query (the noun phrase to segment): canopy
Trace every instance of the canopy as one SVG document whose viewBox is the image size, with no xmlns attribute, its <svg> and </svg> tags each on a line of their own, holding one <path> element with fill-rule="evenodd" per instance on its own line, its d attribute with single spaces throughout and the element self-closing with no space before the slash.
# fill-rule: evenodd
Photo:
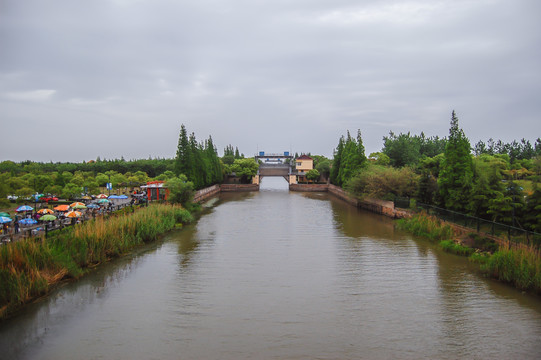
<svg viewBox="0 0 541 360">
<path fill-rule="evenodd" d="M 111 195 L 107 198 L 112 199 L 120 199 L 119 195 Z"/>
<path fill-rule="evenodd" d="M 11 215 L 9 213 L 5 212 L 0 212 L 0 216 L 5 217 L 11 217 Z"/>
<path fill-rule="evenodd" d="M 27 211 L 32 211 L 33 209 L 33 207 L 26 205 L 24 205 L 19 207 L 15 210 L 18 212 Z"/>
<path fill-rule="evenodd" d="M 8 217 L 2 216 L 0 216 L 0 224 L 8 223 L 12 221 L 12 219 Z"/>
<path fill-rule="evenodd" d="M 97 201 L 99 202 L 97 203 L 106 203 L 110 201 L 107 199 L 101 199 Z"/>
<path fill-rule="evenodd" d="M 54 210 L 59 211 L 67 211 L 69 210 L 69 206 L 67 205 L 59 205 L 55 207 L 54 206 Z"/>
<path fill-rule="evenodd" d="M 38 220 L 45 221 L 52 221 L 57 219 L 57 217 L 53 215 L 49 214 L 47 214 L 43 216 Z"/>
<path fill-rule="evenodd" d="M 75 202 L 69 205 L 71 208 L 82 209 L 86 208 L 86 205 L 84 203 L 80 202 Z"/>
<path fill-rule="evenodd" d="M 92 203 L 90 204 L 89 205 L 88 203 L 87 208 L 99 208 L 99 205 Z"/>
<path fill-rule="evenodd" d="M 38 210 L 38 213 L 41 214 L 54 214 L 54 211 L 50 209 L 46 208 Z"/>
<path fill-rule="evenodd" d="M 25 218 L 18 221 L 21 224 L 29 225 L 36 224 L 37 222 L 36 220 L 29 218 Z"/>
<path fill-rule="evenodd" d="M 96 198 L 101 199 L 106 199 L 108 196 L 105 194 L 100 194 L 96 196 Z"/>
<path fill-rule="evenodd" d="M 70 211 L 66 213 L 66 217 L 72 218 L 77 217 L 79 217 L 83 214 L 81 212 L 77 211 Z"/>
</svg>

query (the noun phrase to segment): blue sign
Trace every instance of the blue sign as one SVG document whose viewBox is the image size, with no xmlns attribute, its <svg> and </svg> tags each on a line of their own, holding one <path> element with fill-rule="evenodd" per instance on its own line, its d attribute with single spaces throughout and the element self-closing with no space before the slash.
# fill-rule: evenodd
<svg viewBox="0 0 541 360">
<path fill-rule="evenodd" d="M 112 190 L 112 183 L 108 183 L 107 182 L 106 187 L 108 190 Z"/>
</svg>

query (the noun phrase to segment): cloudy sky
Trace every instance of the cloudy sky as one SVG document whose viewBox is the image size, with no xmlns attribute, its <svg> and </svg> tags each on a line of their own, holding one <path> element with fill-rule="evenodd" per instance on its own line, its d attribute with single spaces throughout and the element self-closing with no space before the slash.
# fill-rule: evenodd
<svg viewBox="0 0 541 360">
<path fill-rule="evenodd" d="M 507 141 L 524 138 L 534 141 L 541 133 L 541 0 L 421 0 L 417 1 L 365 0 L 100 0 L 84 1 L 62 0 L 0 0 L 0 160 L 71 161 L 118 158 L 174 157 L 181 123 L 201 141 L 211 135 L 221 155 L 227 143 L 249 156 L 258 151 L 279 152 L 286 150 L 331 156 L 341 134 L 361 130 L 367 153 L 382 150 L 382 137 L 390 132 L 447 136 L 451 112 L 455 108 L 461 126 L 472 143 L 491 138 Z"/>
</svg>

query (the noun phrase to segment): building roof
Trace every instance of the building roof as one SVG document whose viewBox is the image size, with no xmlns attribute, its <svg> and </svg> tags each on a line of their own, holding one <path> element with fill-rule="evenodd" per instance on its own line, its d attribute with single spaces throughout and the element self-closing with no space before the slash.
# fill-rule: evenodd
<svg viewBox="0 0 541 360">
<path fill-rule="evenodd" d="M 303 155 L 299 157 L 298 156 L 297 160 L 313 160 L 312 158 L 306 155 Z"/>
</svg>

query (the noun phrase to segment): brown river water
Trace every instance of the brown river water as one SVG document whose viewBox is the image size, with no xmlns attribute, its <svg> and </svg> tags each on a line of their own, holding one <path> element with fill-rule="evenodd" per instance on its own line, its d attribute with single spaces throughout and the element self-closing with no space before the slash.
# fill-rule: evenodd
<svg viewBox="0 0 541 360">
<path fill-rule="evenodd" d="M 139 249 L 135 253 L 102 266 L 78 281 L 62 286 L 43 299 L 27 306 L 13 317 L 0 323 L 0 359 L 414 359 L 541 359 L 541 297 L 525 294 L 510 287 L 482 277 L 466 259 L 444 253 L 428 242 L 395 229 L 391 219 L 356 209 L 326 194 L 289 193 L 284 179 L 265 178 L 259 193 L 223 194 L 207 203 L 204 213 L 196 223 L 166 235 L 162 240 Z"/>
</svg>

